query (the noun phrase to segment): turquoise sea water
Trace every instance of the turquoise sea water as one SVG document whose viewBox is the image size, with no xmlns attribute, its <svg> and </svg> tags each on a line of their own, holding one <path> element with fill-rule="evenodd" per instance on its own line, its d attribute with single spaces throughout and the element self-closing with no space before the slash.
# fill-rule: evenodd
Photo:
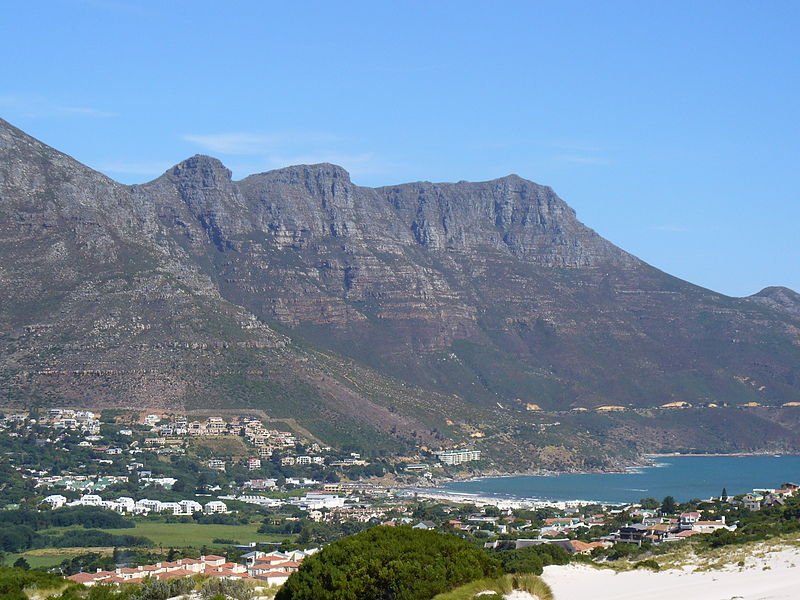
<svg viewBox="0 0 800 600">
<path fill-rule="evenodd" d="M 786 482 L 800 482 L 800 456 L 671 456 L 654 458 L 655 465 L 624 473 L 600 474 L 567 474 L 548 476 L 525 476 L 490 478 L 448 484 L 442 487 L 445 491 L 503 497 L 549 500 L 592 500 L 608 503 L 634 502 L 646 497 L 661 499 L 670 494 L 679 501 L 719 496 L 724 486 L 729 495 L 744 493 L 756 488 L 775 488 Z"/>
</svg>

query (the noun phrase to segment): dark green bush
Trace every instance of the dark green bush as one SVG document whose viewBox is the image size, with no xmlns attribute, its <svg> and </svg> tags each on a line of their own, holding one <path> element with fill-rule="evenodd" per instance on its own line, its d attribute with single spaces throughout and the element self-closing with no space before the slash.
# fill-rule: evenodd
<svg viewBox="0 0 800 600">
<path fill-rule="evenodd" d="M 530 573 L 538 575 L 542 574 L 544 567 L 550 565 L 567 565 L 570 561 L 570 555 L 562 547 L 552 544 L 543 544 L 519 549 L 498 552 L 495 556 L 500 561 L 505 573 Z"/>
<path fill-rule="evenodd" d="M 408 527 L 375 527 L 356 535 L 333 542 L 317 554 L 305 560 L 297 573 L 293 574 L 276 596 L 276 600 L 329 600 L 356 599 L 429 600 L 434 596 L 476 579 L 497 576 L 502 572 L 499 563 L 482 550 L 460 538 L 432 531 L 415 530 Z"/>
<path fill-rule="evenodd" d="M 639 561 L 634 564 L 634 569 L 649 569 L 655 571 L 659 571 L 661 567 L 658 562 L 653 559 L 644 559 L 646 560 Z"/>
</svg>

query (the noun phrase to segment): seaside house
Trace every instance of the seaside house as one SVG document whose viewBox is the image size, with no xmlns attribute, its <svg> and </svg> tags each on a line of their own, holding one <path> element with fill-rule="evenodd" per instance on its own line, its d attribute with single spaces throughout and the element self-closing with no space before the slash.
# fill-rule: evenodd
<svg viewBox="0 0 800 600">
<path fill-rule="evenodd" d="M 764 499 L 762 495 L 753 492 L 745 495 L 742 500 L 744 508 L 748 510 L 755 511 L 760 510 L 762 501 Z"/>
<path fill-rule="evenodd" d="M 680 514 L 679 519 L 679 524 L 682 529 L 691 529 L 693 524 L 697 523 L 701 518 L 700 512 L 692 511 L 690 512 L 685 512 Z"/>
</svg>

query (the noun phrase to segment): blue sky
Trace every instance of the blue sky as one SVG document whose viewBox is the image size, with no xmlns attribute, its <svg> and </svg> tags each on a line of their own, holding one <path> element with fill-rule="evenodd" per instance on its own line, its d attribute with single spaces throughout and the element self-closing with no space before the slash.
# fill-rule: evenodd
<svg viewBox="0 0 800 600">
<path fill-rule="evenodd" d="M 122 182 L 145 182 L 193 153 L 217 155 L 238 177 L 290 164 L 327 161 L 343 165 L 360 185 L 379 185 L 418 180 L 485 180 L 513 173 L 553 187 L 578 213 L 580 219 L 617 244 L 662 269 L 693 282 L 732 295 L 748 295 L 768 285 L 786 285 L 800 291 L 800 185 L 800 43 L 800 2 L 295 2 L 130 2 L 126 0 L 53 0 L 42 3 L 2 0 L 0 7 L 0 50 L 4 58 L 0 89 L 0 115 L 35 136 Z"/>
</svg>

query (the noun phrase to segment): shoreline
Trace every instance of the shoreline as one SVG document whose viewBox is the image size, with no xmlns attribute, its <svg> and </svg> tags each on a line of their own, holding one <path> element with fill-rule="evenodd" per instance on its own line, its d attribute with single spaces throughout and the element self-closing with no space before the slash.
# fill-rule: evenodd
<svg viewBox="0 0 800 600">
<path fill-rule="evenodd" d="M 572 505 L 597 504 L 612 506 L 620 506 L 637 502 L 637 499 L 626 498 L 624 494 L 620 497 L 600 499 L 591 497 L 601 488 L 584 490 L 585 494 L 577 489 L 557 491 L 549 487 L 547 483 L 540 482 L 540 487 L 533 483 L 518 491 L 505 491 L 506 487 L 500 480 L 531 477 L 548 479 L 565 475 L 643 475 L 651 478 L 659 476 L 646 471 L 675 465 L 658 460 L 679 457 L 745 458 L 759 456 L 785 458 L 800 457 L 800 454 L 775 454 L 760 452 L 756 453 L 712 453 L 696 454 L 661 453 L 643 455 L 641 461 L 618 470 L 572 471 L 563 472 L 536 470 L 511 473 L 492 471 L 475 473 L 403 486 L 406 492 L 429 498 L 462 503 L 469 502 L 486 504 L 493 503 L 529 505 Z M 488 489 L 452 489 L 451 485 L 486 481 L 496 481 L 496 490 Z M 542 495 L 535 495 L 537 491 Z"/>
<path fill-rule="evenodd" d="M 638 469 L 660 467 L 651 459 L 664 458 L 703 457 L 781 457 L 800 456 L 799 452 L 786 452 L 782 453 L 761 451 L 753 452 L 711 453 L 683 453 L 679 452 L 669 453 L 648 453 L 641 455 L 639 461 L 634 461 L 623 467 L 615 468 L 588 470 L 556 470 L 538 469 L 518 471 L 495 471 L 491 470 L 471 475 L 463 475 L 457 474 L 446 480 L 453 482 L 476 481 L 488 479 L 495 479 L 517 477 L 554 477 L 564 475 L 589 475 L 622 474 L 632 472 Z"/>
<path fill-rule="evenodd" d="M 745 452 L 723 453 L 703 453 L 699 452 L 691 453 L 682 453 L 678 452 L 672 453 L 649 453 L 642 456 L 649 457 L 659 457 L 663 458 L 672 457 L 751 457 L 764 456 L 769 457 L 800 456 L 800 454 L 793 452 L 773 452 L 760 451 L 756 452 Z"/>
</svg>

